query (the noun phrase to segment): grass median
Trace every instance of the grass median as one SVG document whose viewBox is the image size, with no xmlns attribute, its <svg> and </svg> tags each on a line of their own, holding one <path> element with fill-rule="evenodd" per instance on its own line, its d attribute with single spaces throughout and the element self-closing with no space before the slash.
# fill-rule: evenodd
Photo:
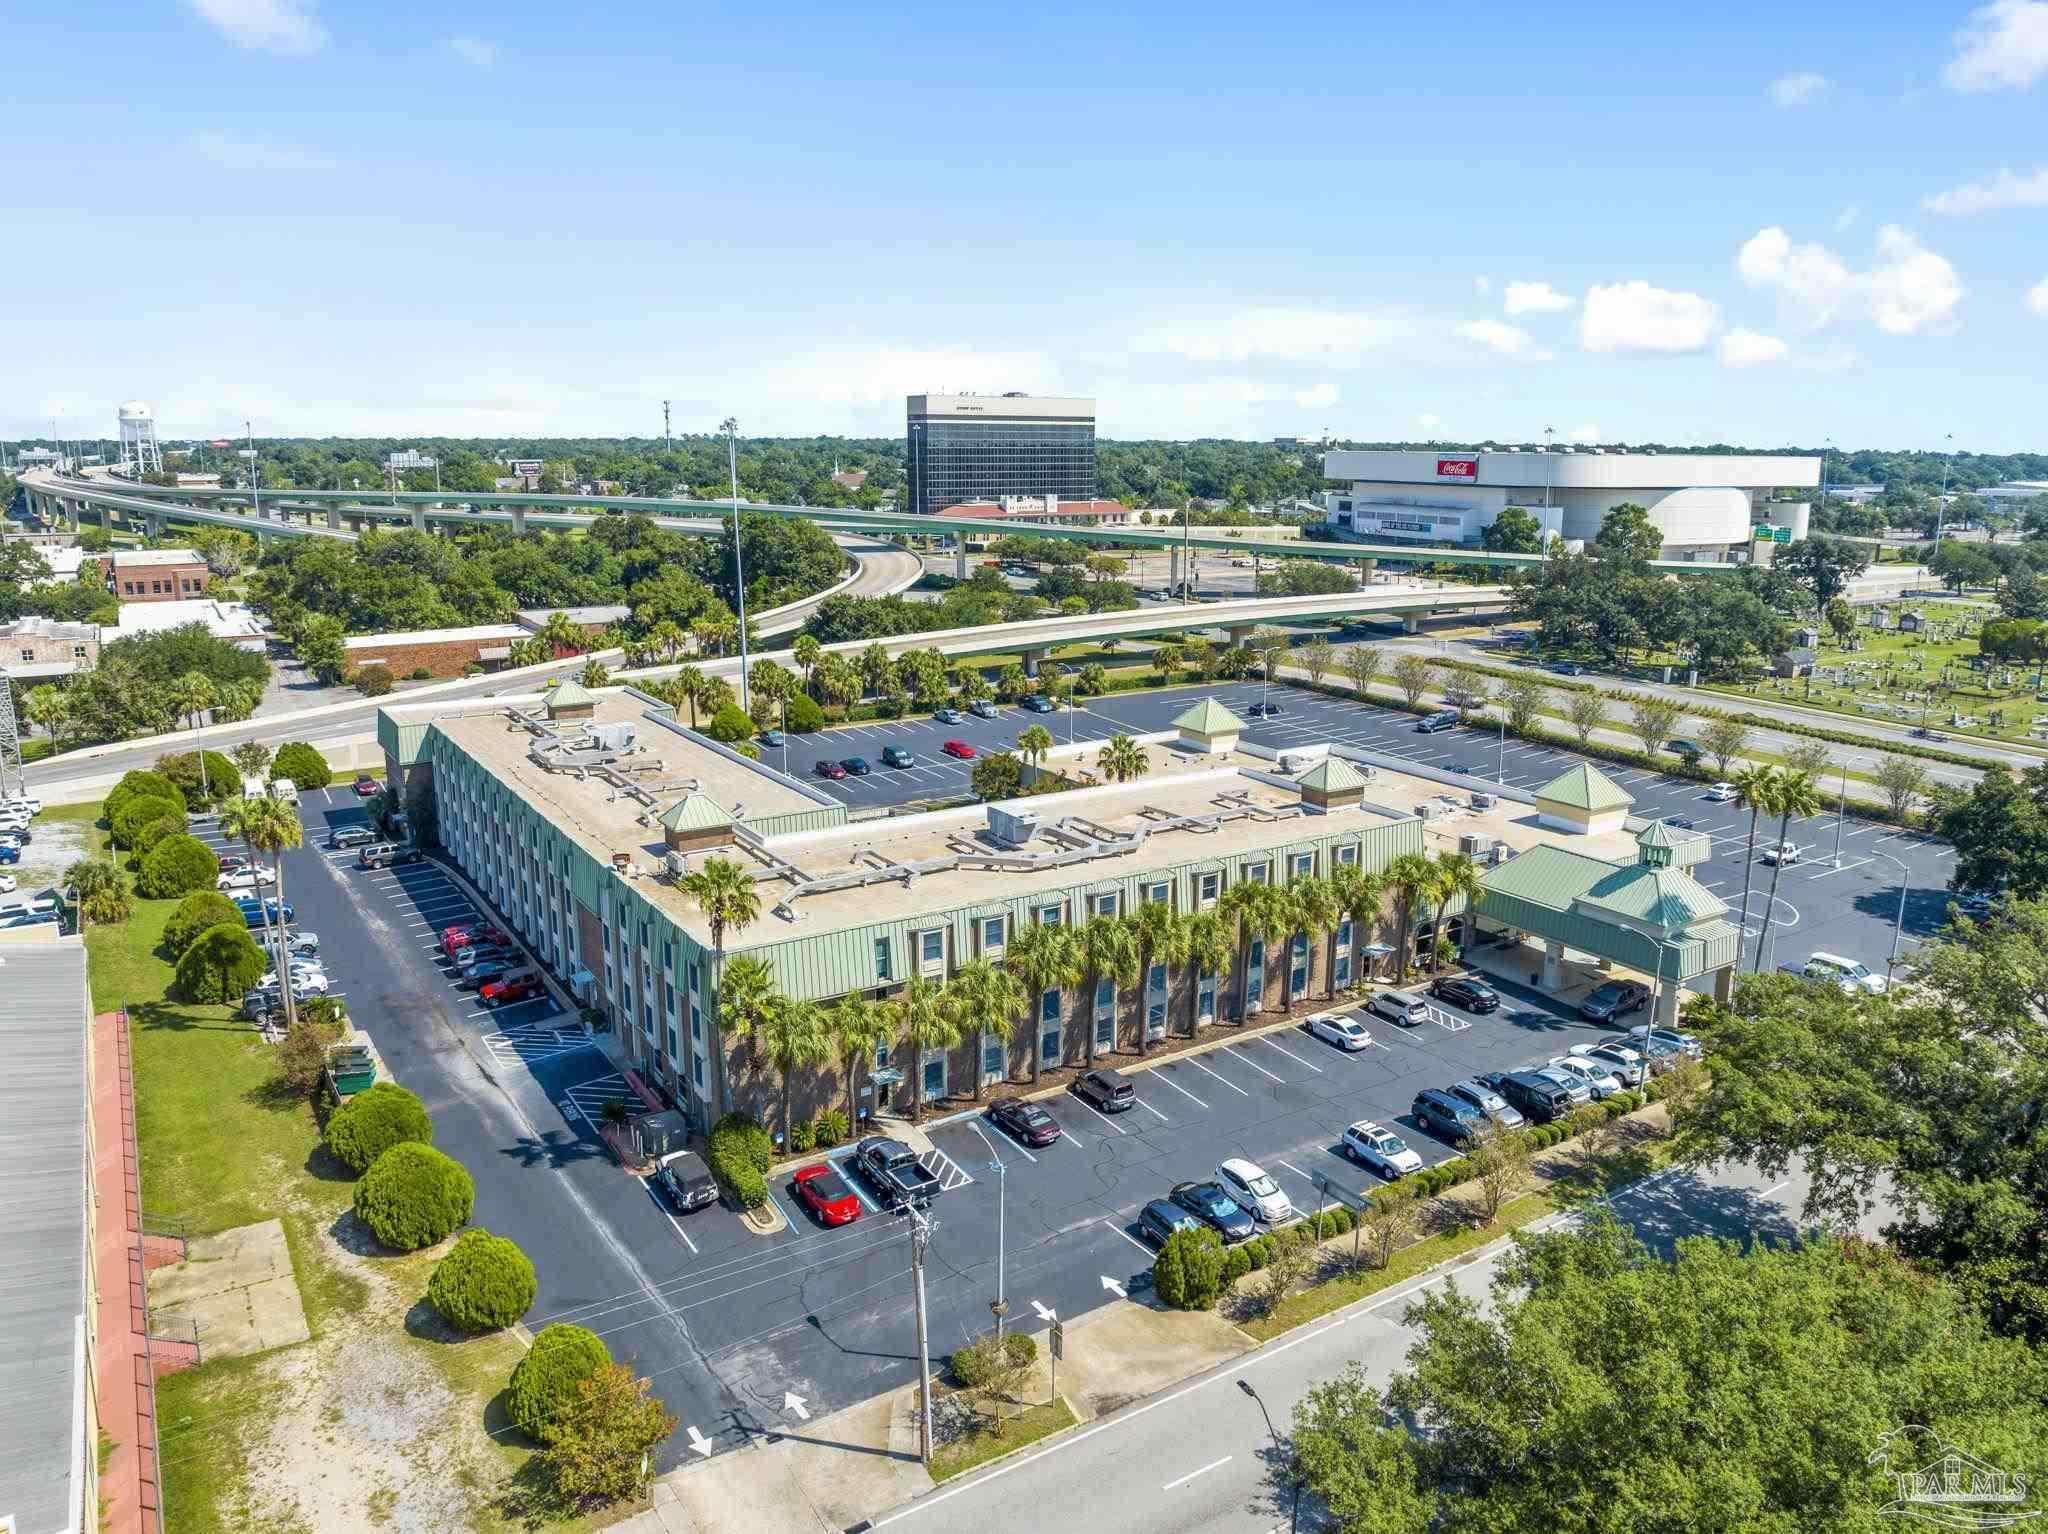
<svg viewBox="0 0 2048 1534">
<path fill-rule="evenodd" d="M 1024 1448 L 1076 1424 L 1078 1419 L 1062 1398 L 1032 1407 L 1005 1419 L 1000 1437 L 987 1427 L 935 1448 L 928 1471 L 934 1482 L 941 1483 Z"/>
</svg>

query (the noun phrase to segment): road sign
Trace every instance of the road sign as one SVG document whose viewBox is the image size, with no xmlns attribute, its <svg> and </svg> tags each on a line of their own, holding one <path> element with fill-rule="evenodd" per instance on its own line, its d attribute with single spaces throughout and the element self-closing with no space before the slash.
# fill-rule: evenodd
<svg viewBox="0 0 2048 1534">
<path fill-rule="evenodd" d="M 1049 1343 L 1051 1358 L 1056 1361 L 1062 1360 L 1064 1356 L 1064 1334 L 1063 1323 L 1055 1319 L 1049 1331 Z"/>
</svg>

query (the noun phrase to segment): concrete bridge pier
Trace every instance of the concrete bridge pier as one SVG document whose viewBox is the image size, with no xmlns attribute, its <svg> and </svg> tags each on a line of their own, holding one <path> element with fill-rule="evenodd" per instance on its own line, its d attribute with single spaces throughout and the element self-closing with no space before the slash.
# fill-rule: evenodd
<svg viewBox="0 0 2048 1534">
<path fill-rule="evenodd" d="M 364 519 L 360 514 L 351 514 L 344 517 L 347 527 L 351 532 L 359 535 L 363 531 Z"/>
<path fill-rule="evenodd" d="M 341 517 L 338 508 L 329 507 L 326 511 L 326 524 L 330 531 L 338 531 L 341 526 Z"/>
<path fill-rule="evenodd" d="M 523 537 L 527 530 L 527 520 L 528 514 L 525 508 L 515 506 L 510 509 L 511 525 L 515 536 Z"/>
<path fill-rule="evenodd" d="M 968 562 L 964 534 L 958 538 L 956 545 L 956 580 L 965 581 L 968 577 Z"/>
<path fill-rule="evenodd" d="M 1226 629 L 1230 645 L 1234 647 L 1246 644 L 1253 634 L 1257 626 L 1253 624 L 1231 624 Z"/>
<path fill-rule="evenodd" d="M 1403 616 L 1403 633 L 1413 635 L 1420 633 L 1420 618 L 1416 615 L 1411 613 Z"/>
<path fill-rule="evenodd" d="M 1048 647 L 1042 647 L 1034 649 L 1026 649 L 1023 653 L 1023 664 L 1026 675 L 1034 678 L 1039 675 L 1041 665 L 1049 653 Z"/>
<path fill-rule="evenodd" d="M 421 532 L 426 531 L 427 525 L 426 507 L 417 505 L 410 508 L 410 517 L 413 530 Z"/>
<path fill-rule="evenodd" d="M 153 541 L 163 535 L 164 519 L 160 514 L 147 512 L 144 516 L 144 525 L 146 536 Z"/>
<path fill-rule="evenodd" d="M 79 503 L 75 500 L 67 500 L 62 503 L 65 509 L 65 516 L 68 527 L 74 534 L 80 530 L 80 510 Z"/>
</svg>

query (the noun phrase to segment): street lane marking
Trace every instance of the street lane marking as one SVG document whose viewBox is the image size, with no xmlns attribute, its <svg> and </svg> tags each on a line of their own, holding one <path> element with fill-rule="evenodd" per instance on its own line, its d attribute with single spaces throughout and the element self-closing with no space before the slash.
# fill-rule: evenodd
<svg viewBox="0 0 2048 1534">
<path fill-rule="evenodd" d="M 1230 1462 L 1233 1456 L 1226 1455 L 1221 1458 L 1162 1485 L 1162 1491 L 1170 1491 L 1179 1487 L 1210 1471 L 1218 1468 Z"/>
<path fill-rule="evenodd" d="M 1276 1082 L 1285 1083 L 1285 1078 L 1269 1071 L 1253 1062 L 1249 1058 L 1238 1053 L 1235 1045 L 1225 1045 L 1221 1052 L 1229 1054 L 1263 1075 Z"/>
<path fill-rule="evenodd" d="M 1249 1096 L 1248 1091 L 1225 1078 L 1197 1059 L 1189 1057 L 1184 1062 L 1196 1067 L 1239 1094 Z"/>
</svg>

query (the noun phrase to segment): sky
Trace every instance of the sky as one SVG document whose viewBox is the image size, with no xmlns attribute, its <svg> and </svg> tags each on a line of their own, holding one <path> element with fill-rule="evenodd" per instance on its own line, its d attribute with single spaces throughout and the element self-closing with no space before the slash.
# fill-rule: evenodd
<svg viewBox="0 0 2048 1534">
<path fill-rule="evenodd" d="M 936 390 L 1093 394 L 1102 436 L 1500 440 L 1921 448 L 2048 450 L 2048 2 L 1662 6 L 1025 5 L 537 6 L 442 0 L 16 0 L 0 23 L 11 110 L 0 119 L 8 234 L 0 249 L 0 437 L 110 435 L 121 400 L 153 402 L 163 436 L 286 435 L 654 435 L 667 398 L 680 432 L 736 416 L 747 435 L 901 435 L 905 393 Z"/>
</svg>

